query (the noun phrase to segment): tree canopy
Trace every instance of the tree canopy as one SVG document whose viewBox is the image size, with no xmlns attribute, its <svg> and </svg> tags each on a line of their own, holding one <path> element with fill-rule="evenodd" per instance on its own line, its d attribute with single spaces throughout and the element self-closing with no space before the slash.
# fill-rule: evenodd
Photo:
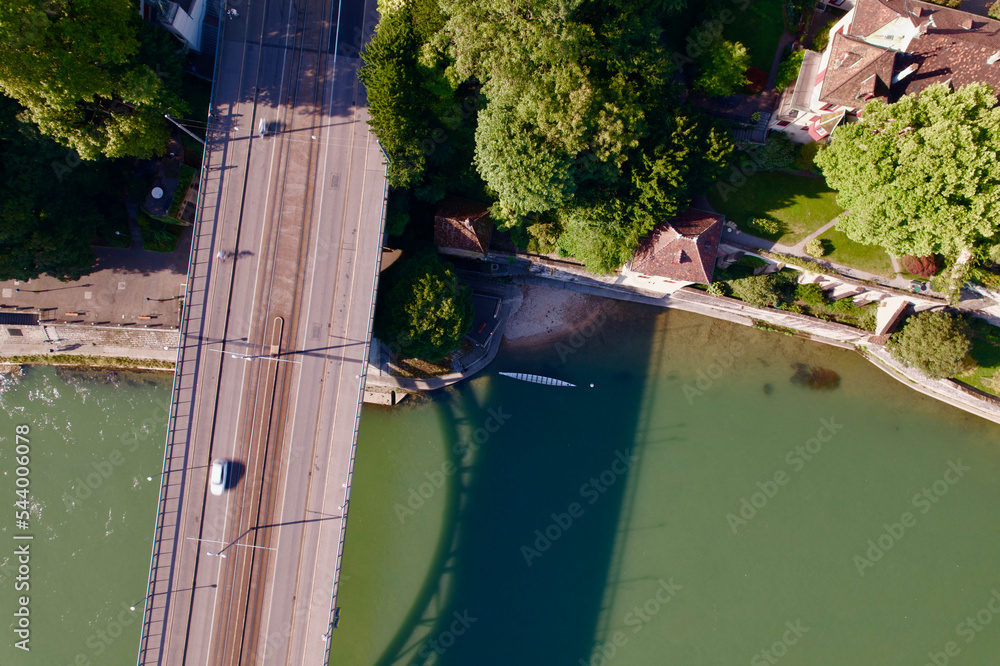
<svg viewBox="0 0 1000 666">
<path fill-rule="evenodd" d="M 918 97 L 907 96 L 892 105 L 874 101 L 866 105 L 861 121 L 840 126 L 833 133 L 831 144 L 817 155 L 815 162 L 822 168 L 830 186 L 838 191 L 837 202 L 848 211 L 837 224 L 855 242 L 880 245 L 893 254 L 922 256 L 940 253 L 954 260 L 964 248 L 972 250 L 984 243 L 997 244 L 1000 230 L 1000 109 L 989 86 L 974 83 L 955 91 L 941 84 L 928 87 Z"/>
<path fill-rule="evenodd" d="M 29 280 L 46 273 L 62 280 L 77 279 L 91 271 L 95 258 L 90 246 L 94 238 L 124 216 L 124 204 L 115 198 L 115 184 L 109 176 L 114 172 L 108 164 L 81 163 L 74 152 L 67 161 L 67 150 L 39 133 L 33 125 L 17 120 L 22 108 L 12 100 L 0 94 L 0 178 L 5 185 L 0 190 L 0 280 Z"/>
<path fill-rule="evenodd" d="M 711 48 L 706 49 L 699 61 L 699 74 L 694 84 L 695 89 L 709 96 L 727 96 L 735 93 L 750 81 L 745 74 L 750 65 L 750 56 L 746 48 L 739 42 L 731 42 L 719 39 Z"/>
<path fill-rule="evenodd" d="M 599 272 L 611 272 L 629 259 L 642 235 L 686 205 L 697 182 L 711 179 L 732 150 L 727 138 L 680 108 L 681 91 L 674 81 L 676 70 L 659 26 L 667 11 L 677 9 L 682 3 L 642 2 L 632 3 L 535 0 L 527 5 L 506 0 L 441 0 L 447 21 L 438 38 L 453 61 L 457 76 L 480 80 L 487 103 L 476 128 L 476 165 L 485 182 L 497 196 L 493 217 L 508 227 L 530 227 L 551 212 L 563 229 L 558 246 Z"/>
<path fill-rule="evenodd" d="M 26 107 L 26 115 L 45 134 L 74 149 L 83 159 L 92 160 L 103 154 L 110 157 L 131 156 L 148 157 L 163 150 L 168 134 L 162 115 L 183 110 L 183 104 L 175 93 L 179 88 L 180 62 L 176 44 L 166 32 L 143 23 L 130 0 L 5 0 L 0 5 L 0 77 L 0 90 Z"/>
<path fill-rule="evenodd" d="M 892 336 L 887 347 L 891 354 L 898 360 L 921 371 L 931 378 L 944 378 L 954 376 L 962 370 L 964 359 L 971 347 L 964 322 L 947 313 L 932 311 L 926 311 L 909 318 L 901 330 Z"/>
<path fill-rule="evenodd" d="M 685 104 L 682 80 L 673 56 L 677 52 L 661 28 L 689 3 L 680 0 L 414 0 L 385 9 L 375 36 L 365 51 L 362 75 L 368 94 L 371 124 L 389 158 L 389 181 L 396 188 L 411 188 L 417 199 L 434 203 L 448 191 L 467 197 L 493 200 L 493 221 L 519 239 L 533 239 L 584 261 L 593 271 L 613 272 L 631 257 L 641 236 L 686 206 L 697 189 L 715 179 L 733 149 L 727 131 L 719 131 Z"/>
<path fill-rule="evenodd" d="M 385 295 L 385 302 L 379 305 L 376 335 L 391 346 L 399 357 L 438 361 L 458 347 L 462 339 L 471 330 L 473 315 L 469 288 L 460 286 L 452 266 L 440 260 L 435 254 L 426 253 L 408 260 L 393 277 L 392 283 Z"/>
</svg>

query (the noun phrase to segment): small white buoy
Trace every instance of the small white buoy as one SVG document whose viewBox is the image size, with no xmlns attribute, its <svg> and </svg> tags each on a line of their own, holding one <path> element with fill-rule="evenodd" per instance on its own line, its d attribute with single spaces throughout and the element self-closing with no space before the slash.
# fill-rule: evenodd
<svg viewBox="0 0 1000 666">
<path fill-rule="evenodd" d="M 130 611 L 135 611 L 135 606 L 130 606 Z"/>
<path fill-rule="evenodd" d="M 592 388 L 595 386 L 594 383 L 591 383 L 590 386 Z"/>
<path fill-rule="evenodd" d="M 151 481 L 152 479 L 152 477 L 151 476 L 147 476 L 147 481 Z"/>
</svg>

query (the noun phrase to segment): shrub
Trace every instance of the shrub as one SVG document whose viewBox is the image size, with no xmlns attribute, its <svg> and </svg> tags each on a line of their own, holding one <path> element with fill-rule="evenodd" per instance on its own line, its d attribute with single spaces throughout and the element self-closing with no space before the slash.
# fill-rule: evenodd
<svg viewBox="0 0 1000 666">
<path fill-rule="evenodd" d="M 751 122 L 756 123 L 760 121 L 761 115 L 759 111 L 754 111 L 751 115 Z"/>
<path fill-rule="evenodd" d="M 926 311 L 909 318 L 900 332 L 893 334 L 887 347 L 894 358 L 907 365 L 919 369 L 931 378 L 944 378 L 953 376 L 961 371 L 963 360 L 971 348 L 971 343 L 968 337 L 965 322 L 947 313 L 935 311 Z"/>
<path fill-rule="evenodd" d="M 816 284 L 797 284 L 795 291 L 795 299 L 803 302 L 812 307 L 822 307 L 828 302 L 827 297 L 823 290 Z"/>
<path fill-rule="evenodd" d="M 927 0 L 928 2 L 942 6 L 957 9 L 961 6 L 961 0 Z"/>
<path fill-rule="evenodd" d="M 791 53 L 783 60 L 779 67 L 776 79 L 775 89 L 780 93 L 795 82 L 798 76 L 805 54 L 804 50 L 799 50 Z"/>
<path fill-rule="evenodd" d="M 860 328 L 874 332 L 877 327 L 877 312 L 878 306 L 874 303 L 865 307 L 863 312 L 859 319 L 859 326 Z"/>
<path fill-rule="evenodd" d="M 765 235 L 776 235 L 780 233 L 780 223 L 776 220 L 772 218 L 748 218 L 746 225 L 751 233 Z"/>
<path fill-rule="evenodd" d="M 826 249 L 822 240 L 818 238 L 814 238 L 805 244 L 804 248 L 804 252 L 808 255 L 815 258 L 821 257 L 826 254 Z"/>
<path fill-rule="evenodd" d="M 902 257 L 901 263 L 903 268 L 906 272 L 926 278 L 931 277 L 940 270 L 940 264 L 937 258 L 933 255 L 921 257 L 910 255 Z"/>
<path fill-rule="evenodd" d="M 787 298 L 794 282 L 789 273 L 781 272 L 772 274 L 747 277 L 729 282 L 729 286 L 734 296 L 755 307 L 777 306 L 783 300 Z"/>
<path fill-rule="evenodd" d="M 991 17 L 995 19 L 1000 20 L 1000 0 L 989 5 L 988 14 Z"/>
</svg>

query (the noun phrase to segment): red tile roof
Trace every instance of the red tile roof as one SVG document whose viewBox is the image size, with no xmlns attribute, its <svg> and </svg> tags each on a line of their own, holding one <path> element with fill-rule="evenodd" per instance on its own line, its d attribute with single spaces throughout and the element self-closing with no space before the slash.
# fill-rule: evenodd
<svg viewBox="0 0 1000 666">
<path fill-rule="evenodd" d="M 648 275 L 663 277 L 676 280 L 709 284 L 713 273 L 724 216 L 696 209 L 689 208 L 672 219 L 660 224 L 641 242 L 630 266 L 632 271 Z"/>
<path fill-rule="evenodd" d="M 440 203 L 435 217 L 434 228 L 434 243 L 439 247 L 458 249 L 487 255 L 492 227 L 488 209 L 485 205 L 460 198 L 448 197 Z"/>
<path fill-rule="evenodd" d="M 872 98 L 884 98 L 891 102 L 906 94 L 914 94 L 935 83 L 950 82 L 955 89 L 974 82 L 987 83 L 1000 95 L 1000 61 L 989 62 L 992 56 L 1000 54 L 1000 22 L 966 12 L 915 0 L 858 0 L 847 35 L 836 34 L 831 42 L 828 70 L 820 95 L 820 100 L 858 109 Z M 900 17 L 918 29 L 902 53 L 864 41 L 879 30 Z M 892 78 L 911 67 L 915 68 L 893 85 Z"/>
</svg>

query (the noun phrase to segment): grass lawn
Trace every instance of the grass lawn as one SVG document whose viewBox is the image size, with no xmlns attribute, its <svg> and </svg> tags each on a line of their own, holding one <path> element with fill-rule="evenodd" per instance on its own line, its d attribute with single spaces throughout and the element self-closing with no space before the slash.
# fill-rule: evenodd
<svg viewBox="0 0 1000 666">
<path fill-rule="evenodd" d="M 746 226 L 747 219 L 753 217 L 778 219 L 783 233 L 768 238 L 787 245 L 793 245 L 842 213 L 843 209 L 836 204 L 834 191 L 827 186 L 824 179 L 773 172 L 760 172 L 748 177 L 746 183 L 732 191 L 725 188 L 723 193 L 716 189 L 708 191 L 708 200 L 714 208 L 740 227 L 742 231 L 751 232 Z"/>
<path fill-rule="evenodd" d="M 751 58 L 751 65 L 769 73 L 777 48 L 779 39 L 784 30 L 784 20 L 782 10 L 783 1 L 778 0 L 759 0 L 750 4 L 746 11 L 740 11 L 738 3 L 730 8 L 737 17 L 724 28 L 723 37 L 730 41 L 742 43 L 747 49 Z"/>
<path fill-rule="evenodd" d="M 860 244 L 851 240 L 844 234 L 833 227 L 820 236 L 827 249 L 827 253 L 822 259 L 886 277 L 894 277 L 895 273 L 892 268 L 889 256 L 883 249 L 877 246 Z"/>
</svg>

